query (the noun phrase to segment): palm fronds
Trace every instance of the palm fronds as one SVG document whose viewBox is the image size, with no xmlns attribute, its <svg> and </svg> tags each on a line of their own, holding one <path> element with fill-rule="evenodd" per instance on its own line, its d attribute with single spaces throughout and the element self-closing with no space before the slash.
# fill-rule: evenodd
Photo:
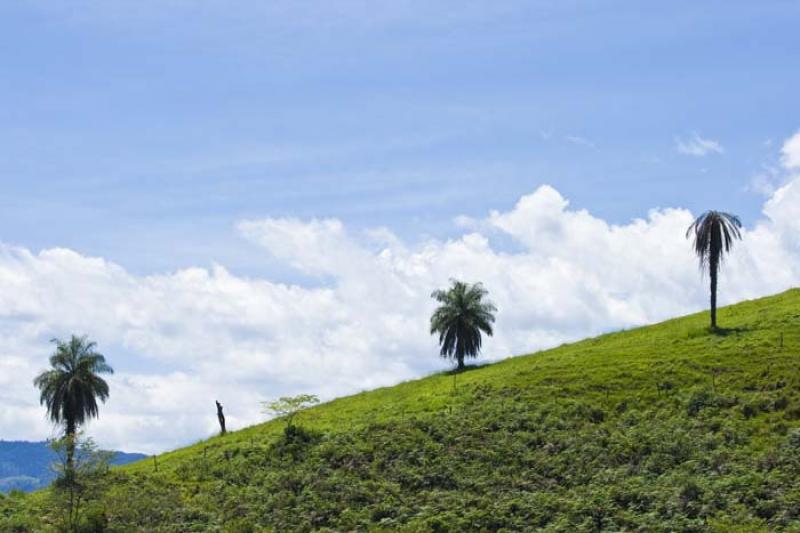
<svg viewBox="0 0 800 533">
<path fill-rule="evenodd" d="M 471 285 L 454 279 L 450 288 L 446 290 L 437 290 L 432 293 L 431 297 L 441 304 L 432 314 L 430 322 L 430 334 L 439 334 L 440 355 L 445 358 L 454 358 L 458 363 L 459 368 L 463 368 L 464 357 L 476 357 L 482 346 L 482 332 L 492 337 L 495 318 L 496 306 L 485 300 L 489 292 L 479 283 Z"/>
</svg>

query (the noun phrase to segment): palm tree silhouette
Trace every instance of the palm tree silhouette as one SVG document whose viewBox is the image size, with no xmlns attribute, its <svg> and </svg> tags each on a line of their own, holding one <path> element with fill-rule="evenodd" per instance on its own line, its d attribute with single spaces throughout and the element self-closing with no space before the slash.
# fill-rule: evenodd
<svg viewBox="0 0 800 533">
<path fill-rule="evenodd" d="M 481 332 L 485 332 L 489 337 L 493 335 L 492 324 L 495 320 L 496 307 L 490 302 L 484 300 L 488 293 L 479 282 L 473 285 L 454 280 L 449 290 L 435 290 L 431 296 L 441 304 L 431 316 L 431 334 L 439 333 L 440 355 L 445 358 L 453 358 L 457 361 L 458 369 L 464 369 L 464 357 L 476 357 L 480 350 L 482 342 Z"/>
<path fill-rule="evenodd" d="M 113 369 L 107 364 L 104 356 L 95 351 L 96 343 L 88 341 L 86 337 L 79 337 L 72 335 L 68 343 L 55 338 L 51 341 L 56 345 L 56 350 L 50 358 L 51 369 L 43 372 L 35 378 L 34 384 L 40 391 L 40 404 L 46 405 L 49 418 L 56 424 L 63 425 L 67 439 L 67 468 L 71 471 L 77 428 L 91 418 L 96 418 L 99 414 L 97 398 L 104 402 L 109 398 L 109 386 L 98 374 L 113 374 Z"/>
<path fill-rule="evenodd" d="M 699 216 L 687 229 L 686 237 L 694 236 L 693 248 L 699 259 L 701 271 L 708 271 L 710 278 L 710 299 L 711 329 L 717 329 L 716 315 L 718 274 L 725 254 L 730 251 L 735 240 L 742 238 L 740 230 L 742 224 L 737 216 L 727 213 L 710 210 Z"/>
</svg>

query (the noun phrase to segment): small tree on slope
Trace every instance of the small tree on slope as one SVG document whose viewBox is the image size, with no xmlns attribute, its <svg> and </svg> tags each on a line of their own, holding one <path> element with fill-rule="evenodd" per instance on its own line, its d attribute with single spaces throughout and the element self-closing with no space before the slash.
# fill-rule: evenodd
<svg viewBox="0 0 800 533">
<path fill-rule="evenodd" d="M 78 337 L 73 335 L 69 341 L 53 339 L 56 349 L 50 359 L 51 369 L 43 372 L 35 378 L 34 384 L 40 391 L 40 403 L 46 406 L 49 418 L 56 424 L 63 425 L 67 444 L 65 454 L 67 470 L 72 468 L 75 441 L 78 428 L 91 418 L 95 418 L 99 416 L 98 397 L 103 403 L 109 398 L 109 386 L 99 375 L 105 373 L 110 374 L 114 371 L 107 363 L 103 355 L 95 351 L 96 343 L 88 341 L 86 337 Z"/>
<path fill-rule="evenodd" d="M 471 284 L 453 280 L 450 289 L 434 291 L 431 296 L 440 304 L 431 316 L 430 323 L 430 334 L 439 334 L 440 356 L 457 360 L 457 369 L 464 369 L 464 357 L 476 357 L 480 351 L 482 343 L 482 332 L 492 337 L 496 309 L 495 305 L 485 299 L 488 293 L 481 283 Z"/>
<path fill-rule="evenodd" d="M 699 259 L 701 272 L 709 271 L 710 280 L 710 305 L 711 329 L 717 329 L 717 317 L 716 319 L 718 274 L 725 254 L 731 251 L 735 240 L 742 238 L 740 230 L 741 222 L 737 216 L 726 213 L 711 210 L 700 215 L 687 229 L 686 237 L 694 236 L 693 247 L 695 253 Z"/>
</svg>

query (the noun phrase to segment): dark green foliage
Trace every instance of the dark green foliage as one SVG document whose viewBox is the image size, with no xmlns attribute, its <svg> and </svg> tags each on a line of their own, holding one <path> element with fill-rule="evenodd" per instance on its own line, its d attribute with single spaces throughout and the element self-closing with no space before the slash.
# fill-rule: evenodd
<svg viewBox="0 0 800 533">
<path fill-rule="evenodd" d="M 800 423 L 789 415 L 800 403 L 800 290 L 720 310 L 724 319 L 739 331 L 723 336 L 709 333 L 700 315 L 586 341 L 460 373 L 456 391 L 447 373 L 326 403 L 303 412 L 302 426 L 276 421 L 219 437 L 160 457 L 158 473 L 150 460 L 113 470 L 105 493 L 94 502 L 107 531 L 599 531 L 800 531 Z M 0 499 L 0 531 L 45 531 L 50 514 L 39 492 L 30 496 Z M 722 368 L 712 385 L 708 368 Z M 784 350 L 777 351 L 779 333 L 784 332 Z"/>
<path fill-rule="evenodd" d="M 488 293 L 480 283 L 470 284 L 454 280 L 448 290 L 437 290 L 432 293 L 432 297 L 440 304 L 431 317 L 430 322 L 430 333 L 439 333 L 440 356 L 455 359 L 459 369 L 464 369 L 464 357 L 476 357 L 480 351 L 482 343 L 482 332 L 490 336 L 493 334 L 492 324 L 495 320 L 496 307 L 485 299 Z"/>
<path fill-rule="evenodd" d="M 74 335 L 66 342 L 56 339 L 52 341 L 56 346 L 56 351 L 50 358 L 51 369 L 43 372 L 34 380 L 34 384 L 40 391 L 40 403 L 46 406 L 49 417 L 53 423 L 64 425 L 66 435 L 75 435 L 77 428 L 91 418 L 97 417 L 99 413 L 97 398 L 104 402 L 109 398 L 109 386 L 98 374 L 113 373 L 113 369 L 107 364 L 104 356 L 95 351 L 96 343 L 88 341 L 86 337 L 78 337 Z"/>
<path fill-rule="evenodd" d="M 285 427 L 281 437 L 271 444 L 270 451 L 278 456 L 283 457 L 290 458 L 295 461 L 299 460 L 306 454 L 306 450 L 321 440 L 322 434 L 318 432 L 306 429 L 300 426 L 293 424 Z"/>
<path fill-rule="evenodd" d="M 52 450 L 58 459 L 53 465 L 56 477 L 48 491 L 37 493 L 35 499 L 29 499 L 28 514 L 38 517 L 35 521 L 28 523 L 21 521 L 22 515 L 18 513 L 11 515 L 5 527 L 11 530 L 28 531 L 49 530 L 70 533 L 88 533 L 105 531 L 107 525 L 106 512 L 106 505 L 102 498 L 103 490 L 105 488 L 113 452 L 99 451 L 91 439 L 85 439 L 79 434 L 75 436 L 66 436 L 51 443 Z M 3 526 L 3 513 L 0 511 L 0 526 Z M 1 527 L 0 531 L 7 531 Z"/>
</svg>

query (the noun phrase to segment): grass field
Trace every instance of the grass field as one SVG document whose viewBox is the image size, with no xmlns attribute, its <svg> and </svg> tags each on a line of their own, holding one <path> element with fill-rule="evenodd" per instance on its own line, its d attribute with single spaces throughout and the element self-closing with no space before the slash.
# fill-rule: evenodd
<svg viewBox="0 0 800 533">
<path fill-rule="evenodd" d="M 422 531 L 516 530 L 569 531 L 719 531 L 800 530 L 800 290 L 793 291 L 720 309 L 719 321 L 726 330 L 711 334 L 705 312 L 634 330 L 618 332 L 454 374 L 448 372 L 322 404 L 298 415 L 299 430 L 288 434 L 278 419 L 111 471 L 101 495 L 87 506 L 87 530 L 128 531 L 368 531 L 391 530 Z M 39 531 L 56 523 L 47 491 L 27 497 L 18 495 L 0 500 L 1 531 Z"/>
</svg>

